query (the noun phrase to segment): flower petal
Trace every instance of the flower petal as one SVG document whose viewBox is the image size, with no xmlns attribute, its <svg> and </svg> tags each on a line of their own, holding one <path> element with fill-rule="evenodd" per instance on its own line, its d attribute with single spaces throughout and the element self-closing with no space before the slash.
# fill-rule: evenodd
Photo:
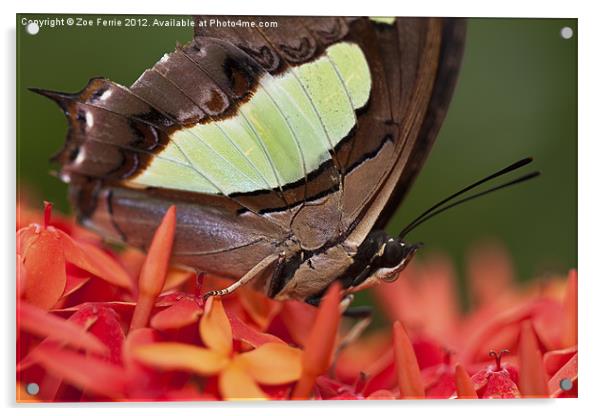
<svg viewBox="0 0 602 416">
<path fill-rule="evenodd" d="M 207 349 L 187 344 L 171 342 L 161 342 L 134 348 L 132 355 L 135 359 L 144 364 L 164 370 L 178 370 L 189 371 L 204 375 L 213 375 L 219 372 L 228 364 L 229 360 L 226 356 L 217 352 Z"/>
<path fill-rule="evenodd" d="M 63 224 L 60 220 L 57 225 L 66 225 L 68 227 L 50 226 L 50 220 L 52 204 L 44 202 L 45 207 L 44 212 L 44 226 L 33 224 L 27 229 L 41 229 L 40 233 L 47 233 L 53 236 L 63 252 L 65 261 L 119 286 L 131 288 L 131 282 L 125 270 L 106 253 L 94 245 L 83 241 L 75 241 L 68 233 L 73 232 L 74 235 L 89 236 L 92 234 L 84 231 L 79 232 L 79 227 Z M 99 238 L 92 235 L 93 242 Z M 18 244 L 18 253 L 21 250 Z"/>
<path fill-rule="evenodd" d="M 179 329 L 197 322 L 203 311 L 197 300 L 191 297 L 183 297 L 171 306 L 155 314 L 150 321 L 150 326 L 155 329 L 162 331 L 172 329 Z"/>
<path fill-rule="evenodd" d="M 348 384 L 352 384 L 358 379 L 358 375 L 362 373 L 370 374 L 370 378 L 377 373 L 370 371 L 375 363 L 388 353 L 391 347 L 391 337 L 389 331 L 375 331 L 365 335 L 343 348 L 338 355 L 335 363 L 336 367 L 336 378 L 339 380 Z"/>
<path fill-rule="evenodd" d="M 458 399 L 478 399 L 478 396 L 476 392 L 472 381 L 465 368 L 460 364 L 458 364 L 455 369 L 455 379 L 457 395 Z"/>
<path fill-rule="evenodd" d="M 175 233 L 176 219 L 176 208 L 173 204 L 167 211 L 155 232 L 144 263 L 141 268 L 140 275 L 138 282 L 138 290 L 142 293 L 150 295 L 158 296 L 163 289 L 168 268 Z"/>
<path fill-rule="evenodd" d="M 101 354 L 106 354 L 109 350 L 98 338 L 88 332 L 79 325 L 63 319 L 36 307 L 20 301 L 17 305 L 17 318 L 18 328 L 28 332 L 62 344 L 67 344 L 77 348 L 82 348 L 90 352 Z"/>
<path fill-rule="evenodd" d="M 103 354 L 94 353 L 102 358 L 110 361 L 115 364 L 121 365 L 121 352 L 124 340 L 124 334 L 116 313 L 110 308 L 93 304 L 86 304 L 70 316 L 67 322 L 73 323 L 81 327 L 80 333 L 77 336 L 92 334 L 105 345 L 108 350 L 108 354 L 103 351 Z M 57 338 L 47 337 L 35 348 L 45 345 L 57 347 L 63 347 L 66 343 L 65 341 L 57 342 Z M 33 357 L 36 355 L 31 353 L 19 362 L 18 369 L 22 370 L 35 363 Z"/>
<path fill-rule="evenodd" d="M 146 345 L 152 345 L 158 341 L 157 331 L 149 328 L 141 328 L 130 332 L 129 332 L 126 337 L 122 351 L 122 360 L 126 368 L 140 366 L 134 355 L 134 352 L 136 348 Z"/>
<path fill-rule="evenodd" d="M 124 250 L 119 253 L 119 258 L 120 262 L 129 275 L 131 280 L 135 282 L 138 278 L 140 274 L 140 271 L 145 260 L 145 253 L 139 249 L 128 246 Z"/>
<path fill-rule="evenodd" d="M 566 284 L 565 295 L 563 309 L 563 315 L 565 322 L 563 341 L 564 347 L 569 347 L 577 345 L 578 337 L 578 306 L 577 293 L 578 289 L 577 274 L 577 270 L 571 270 L 569 273 L 568 280 Z"/>
<path fill-rule="evenodd" d="M 232 329 L 221 300 L 219 297 L 212 297 L 206 302 L 204 315 L 202 316 L 199 327 L 201 338 L 207 347 L 227 357 L 232 351 Z"/>
<path fill-rule="evenodd" d="M 172 266 L 168 269 L 163 290 L 166 291 L 177 288 L 183 284 L 187 281 L 195 278 L 196 274 L 193 270 L 181 267 Z"/>
<path fill-rule="evenodd" d="M 146 327 L 156 299 L 163 289 L 169 264 L 175 234 L 176 220 L 176 208 L 173 204 L 167 211 L 155 232 L 138 280 L 138 298 L 130 326 L 130 330 Z"/>
<path fill-rule="evenodd" d="M 544 369 L 542 355 L 538 347 L 538 342 L 530 321 L 524 321 L 521 326 L 521 332 L 519 344 L 519 384 L 521 394 L 525 397 L 549 397 L 547 376 Z"/>
<path fill-rule="evenodd" d="M 146 345 L 152 345 L 160 339 L 158 332 L 149 328 L 141 328 L 128 333 L 122 350 L 123 356 L 122 360 L 129 379 L 133 381 L 129 384 L 128 391 L 128 397 L 133 400 L 139 400 L 144 401 L 155 400 L 159 397 L 164 400 L 163 394 L 172 387 L 172 383 L 174 379 L 173 373 L 161 371 L 137 361 L 134 352 L 137 348 Z"/>
<path fill-rule="evenodd" d="M 247 372 L 245 368 L 235 363 L 231 363 L 220 373 L 218 382 L 221 395 L 226 400 L 265 400 L 268 398 L 265 394 L 259 387 L 253 379 Z"/>
<path fill-rule="evenodd" d="M 49 309 L 55 305 L 63 294 L 65 289 L 67 280 L 65 268 L 65 259 L 62 245 L 57 233 L 34 226 L 21 230 L 17 235 L 18 252 L 20 253 L 26 273 L 27 279 L 23 281 L 22 294 L 24 299 L 30 303 L 44 309 Z"/>
<path fill-rule="evenodd" d="M 267 343 L 254 350 L 238 355 L 235 360 L 242 363 L 247 372 L 253 379 L 261 384 L 273 385 L 289 383 L 293 381 L 298 380 L 301 374 L 301 363 L 302 351 L 282 343 Z"/>
<path fill-rule="evenodd" d="M 574 356 L 578 351 L 576 346 L 575 346 L 561 350 L 547 351 L 543 356 L 544 367 L 546 372 L 551 377 Z"/>
<path fill-rule="evenodd" d="M 306 343 L 304 347 L 302 358 L 302 376 L 296 385 L 292 395 L 292 399 L 299 400 L 307 399 L 312 391 L 316 377 L 325 372 L 329 367 L 335 347 L 341 315 L 339 308 L 340 302 L 340 293 L 341 287 L 339 283 L 335 282 L 330 287 L 322 299 L 318 311 L 317 316 Z"/>
<path fill-rule="evenodd" d="M 279 315 L 292 339 L 296 345 L 305 346 L 311 333 L 312 325 L 315 322 L 318 309 L 306 303 L 292 300 L 283 301 L 282 309 Z"/>
<path fill-rule="evenodd" d="M 271 321 L 280 310 L 282 306 L 280 302 L 277 302 L 251 289 L 245 287 L 241 287 L 238 294 L 240 303 L 251 318 L 259 327 L 260 330 L 266 330 Z"/>
<path fill-rule="evenodd" d="M 87 304 L 71 316 L 69 320 L 85 328 L 90 321 L 88 332 L 94 335 L 108 347 L 109 351 L 108 360 L 115 364 L 121 365 L 122 361 L 122 350 L 125 337 L 118 315 L 113 309 L 105 306 L 94 304 Z"/>
<path fill-rule="evenodd" d="M 400 392 L 400 398 L 425 398 L 425 390 L 416 356 L 413 349 L 412 344 L 402 324 L 397 320 L 393 326 L 395 359 L 396 363 L 398 381 Z"/>
<path fill-rule="evenodd" d="M 354 391 L 353 387 L 347 385 L 340 381 L 336 379 L 331 378 L 326 375 L 321 375 L 316 378 L 315 383 L 315 396 L 317 399 L 324 400 L 329 399 L 338 395 L 344 392 L 350 392 Z"/>
<path fill-rule="evenodd" d="M 423 380 L 423 384 L 425 388 L 425 394 L 427 398 L 439 398 L 444 399 L 451 398 L 456 391 L 455 378 L 454 371 L 450 365 L 446 364 L 441 364 L 432 366 L 420 372 Z"/>
<path fill-rule="evenodd" d="M 366 395 L 368 395 L 376 390 L 387 389 L 391 389 L 397 386 L 397 379 L 393 346 L 385 352 L 384 352 L 381 357 L 377 360 L 364 371 L 369 375 L 369 377 L 363 390 Z"/>
<path fill-rule="evenodd" d="M 418 327 L 427 329 L 429 334 L 438 339 L 450 340 L 452 336 L 456 336 L 455 329 L 460 317 L 453 265 L 450 260 L 442 256 L 437 256 L 422 264 L 410 263 L 403 273 L 403 279 L 398 279 L 393 283 L 375 286 L 375 293 L 378 298 L 379 305 L 392 321 L 399 320 L 410 327 Z"/>
<path fill-rule="evenodd" d="M 490 305 L 496 303 L 502 293 L 508 292 L 512 285 L 514 273 L 512 263 L 508 251 L 499 244 L 492 242 L 482 243 L 471 249 L 468 255 L 468 274 L 469 284 L 473 302 L 477 305 Z"/>
<path fill-rule="evenodd" d="M 261 332 L 252 327 L 244 322 L 233 313 L 228 312 L 227 314 L 231 325 L 233 338 L 237 340 L 243 341 L 256 348 L 267 343 L 277 343 L 284 344 L 284 342 L 279 338 L 268 333 Z"/>
<path fill-rule="evenodd" d="M 105 396 L 113 398 L 123 398 L 127 381 L 127 375 L 123 369 L 105 360 L 88 355 L 84 355 L 71 351 L 54 347 L 48 345 L 44 345 L 32 351 L 33 358 L 49 372 L 55 376 L 77 387 L 82 390 L 90 391 Z"/>
<path fill-rule="evenodd" d="M 69 270 L 70 266 L 66 265 L 68 270 L 67 275 L 66 285 L 63 294 L 63 298 L 64 298 L 75 292 L 83 286 L 89 281 L 91 277 L 89 275 L 85 276 L 84 273 L 79 273 L 81 271 Z"/>
<path fill-rule="evenodd" d="M 89 272 L 113 285 L 131 290 L 133 289 L 133 283 L 131 278 L 125 269 L 112 257 L 100 248 L 92 244 L 81 241 L 74 242 L 66 233 L 63 237 L 63 242 L 65 245 L 65 255 L 67 261 Z"/>
<path fill-rule="evenodd" d="M 326 371 L 330 365 L 335 346 L 341 314 L 339 309 L 340 299 L 340 284 L 333 284 L 322 300 L 313 326 L 303 353 L 303 366 L 304 370 L 316 376 Z"/>
<path fill-rule="evenodd" d="M 462 362 L 469 363 L 489 360 L 488 354 L 491 349 L 500 350 L 507 348 L 514 348 L 518 342 L 522 321 L 535 318 L 536 321 L 541 322 L 541 317 L 546 318 L 542 321 L 550 322 L 550 317 L 558 316 L 556 319 L 561 319 L 562 313 L 560 305 L 556 300 L 539 298 L 540 299 L 530 299 L 525 302 L 505 304 L 504 308 L 495 310 L 485 316 L 476 314 L 473 318 L 479 318 L 478 321 L 466 327 L 464 332 L 465 336 L 462 341 L 463 348 L 459 353 Z M 554 331 L 563 327 L 553 320 L 556 324 L 552 326 L 548 323 L 546 328 L 540 323 L 536 328 Z M 554 338 L 550 336 L 545 338 Z"/>
<path fill-rule="evenodd" d="M 422 370 L 426 368 L 446 363 L 446 350 L 441 344 L 428 336 L 421 334 L 413 334 L 412 340 L 412 347 L 420 369 Z"/>
</svg>

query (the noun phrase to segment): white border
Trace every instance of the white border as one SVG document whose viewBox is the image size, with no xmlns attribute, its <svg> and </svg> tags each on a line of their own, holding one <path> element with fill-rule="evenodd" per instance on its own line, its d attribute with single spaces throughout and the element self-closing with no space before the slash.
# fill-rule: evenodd
<svg viewBox="0 0 602 416">
<path fill-rule="evenodd" d="M 380 0 L 371 0 L 353 4 L 323 0 L 273 1 L 255 0 L 251 1 L 231 0 L 162 1 L 152 4 L 119 0 L 105 0 L 98 2 L 80 2 L 30 0 L 26 3 L 2 2 L 0 17 L 3 31 L 2 53 L 1 124 L 4 128 L 1 153 L 5 196 L 1 201 L 2 247 L 0 253 L 4 267 L 2 298 L 4 302 L 0 333 L 3 364 L 0 379 L 1 406 L 6 408 L 8 414 L 80 415 L 84 411 L 90 415 L 103 415 L 138 408 L 147 416 L 192 413 L 218 415 L 247 414 L 307 416 L 308 412 L 336 411 L 340 414 L 363 415 L 376 409 L 384 414 L 399 414 L 413 412 L 424 414 L 473 414 L 501 415 L 528 410 L 547 414 L 588 413 L 589 409 L 599 408 L 602 395 L 602 377 L 600 333 L 602 274 L 596 263 L 602 235 L 600 224 L 601 157 L 600 146 L 601 91 L 600 32 L 601 20 L 594 1 L 558 1 L 532 2 L 512 0 L 501 2 L 472 2 L 465 0 L 396 2 Z M 580 399 L 576 400 L 468 402 L 431 401 L 388 404 L 371 402 L 303 403 L 270 403 L 266 405 L 226 404 L 155 403 L 142 405 L 112 404 L 88 405 L 54 405 L 14 407 L 14 299 L 14 284 L 10 283 L 14 275 L 15 118 L 15 18 L 16 12 L 43 13 L 88 13 L 189 14 L 202 12 L 207 14 L 366 15 L 383 15 L 505 17 L 578 17 L 579 65 L 579 258 L 580 362 L 579 387 Z"/>
</svg>

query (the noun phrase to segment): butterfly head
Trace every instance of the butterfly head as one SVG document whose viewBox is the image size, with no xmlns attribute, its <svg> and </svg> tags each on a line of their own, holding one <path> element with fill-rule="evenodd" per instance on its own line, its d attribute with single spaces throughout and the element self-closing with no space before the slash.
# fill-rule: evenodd
<svg viewBox="0 0 602 416">
<path fill-rule="evenodd" d="M 348 269 L 344 286 L 350 288 L 355 292 L 372 286 L 381 282 L 392 282 L 396 280 L 400 274 L 411 261 L 419 248 L 422 247 L 422 243 L 414 244 L 408 243 L 399 237 L 392 237 L 383 231 L 372 231 L 363 243 L 359 248 L 354 260 L 354 265 Z"/>
<path fill-rule="evenodd" d="M 382 281 L 391 282 L 396 281 L 399 275 L 411 261 L 419 248 L 423 245 L 422 243 L 414 244 L 409 244 L 398 238 L 390 238 L 382 244 L 380 249 L 376 254 L 370 266 L 374 269 L 374 277 Z"/>
</svg>

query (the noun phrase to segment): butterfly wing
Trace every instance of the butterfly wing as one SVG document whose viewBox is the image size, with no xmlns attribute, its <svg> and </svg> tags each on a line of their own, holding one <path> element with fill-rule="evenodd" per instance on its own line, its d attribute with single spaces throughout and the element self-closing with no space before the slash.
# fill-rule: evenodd
<svg viewBox="0 0 602 416">
<path fill-rule="evenodd" d="M 322 166 L 320 179 L 312 178 L 314 192 L 310 192 L 303 210 L 294 218 L 299 223 L 307 222 L 304 227 L 300 226 L 301 234 L 312 235 L 311 229 L 318 230 L 320 235 L 311 248 L 319 247 L 355 230 L 355 241 L 361 242 L 371 228 L 384 226 L 406 193 L 425 160 L 445 115 L 456 80 L 463 51 L 465 24 L 463 19 L 407 18 L 383 19 L 353 18 L 277 18 L 257 17 L 250 20 L 256 27 L 268 20 L 276 21 L 278 28 L 197 28 L 196 36 L 222 37 L 254 58 L 271 74 L 278 75 L 320 59 L 326 54 L 332 61 L 333 44 L 350 43 L 358 46 L 369 69 L 370 99 L 353 109 L 352 126 L 344 135 L 329 135 L 331 159 L 327 169 Z M 361 88 L 348 80 L 352 77 L 361 78 L 352 72 L 345 78 L 345 62 L 333 62 L 347 92 Z M 322 126 L 329 126 L 328 111 L 318 108 L 317 115 Z M 311 199 L 324 193 L 329 192 L 328 202 L 320 199 L 317 208 L 312 207 Z M 361 66 L 362 60 L 349 57 L 349 66 Z M 316 218 L 324 218 L 327 225 L 316 224 Z M 349 93 L 349 101 L 353 104 L 353 94 Z M 346 108 L 342 102 L 334 108 Z M 216 17 L 217 22 L 228 18 Z"/>
<path fill-rule="evenodd" d="M 403 198 L 421 169 L 435 140 L 446 115 L 456 83 L 463 55 L 466 31 L 466 21 L 462 19 L 444 19 L 441 31 L 441 42 L 436 76 L 426 114 L 419 132 L 414 146 L 407 150 L 409 155 L 401 177 L 396 184 L 385 205 L 378 215 L 374 228 L 383 229 L 400 204 Z"/>
<path fill-rule="evenodd" d="M 384 210 L 383 221 L 405 192 L 427 154 L 448 101 L 436 97 L 439 91 L 449 91 L 455 79 L 453 60 L 457 61 L 458 47 L 444 54 L 447 43 L 461 44 L 460 29 L 452 42 L 445 27 L 461 27 L 461 23 L 436 19 L 397 19 L 383 23 L 365 18 L 254 18 L 254 27 L 196 29 L 194 41 L 165 56 L 128 88 L 104 79 L 94 79 L 78 94 L 66 94 L 40 91 L 62 105 L 70 124 L 66 145 L 56 158 L 62 164 L 61 177 L 70 183 L 71 197 L 83 222 L 107 236 L 144 248 L 167 206 L 174 203 L 179 207 L 174 257 L 181 262 L 211 272 L 238 278 L 268 255 L 290 248 L 292 241 L 304 250 L 314 250 L 352 235 L 360 243 Z M 260 20 L 277 20 L 278 29 L 260 29 Z"/>
</svg>

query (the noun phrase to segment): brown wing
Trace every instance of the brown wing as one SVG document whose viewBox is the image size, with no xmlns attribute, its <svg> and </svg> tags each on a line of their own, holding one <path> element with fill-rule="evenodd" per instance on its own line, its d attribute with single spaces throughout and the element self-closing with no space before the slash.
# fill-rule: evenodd
<svg viewBox="0 0 602 416">
<path fill-rule="evenodd" d="M 463 54 L 466 29 L 466 22 L 462 19 L 446 19 L 443 21 L 442 36 L 436 78 L 425 117 L 416 141 L 416 145 L 412 149 L 408 158 L 408 162 L 401 177 L 383 209 L 380 213 L 374 227 L 379 229 L 383 229 L 400 204 L 407 191 L 410 187 L 421 169 L 428 155 L 446 115 L 453 94 L 461 64 Z M 403 101 L 406 105 L 400 104 L 398 108 L 403 108 L 407 105 L 409 97 L 404 97 Z"/>
<path fill-rule="evenodd" d="M 351 154 L 345 177 L 345 218 L 349 221 L 351 239 L 360 243 L 371 229 L 384 226 L 407 191 L 427 156 L 446 111 L 454 87 L 462 53 L 465 26 L 464 21 L 455 19 L 421 18 L 397 18 L 394 26 L 369 22 L 375 35 L 358 37 L 358 42 L 374 41 L 372 45 L 362 46 L 364 51 L 372 51 L 371 70 L 384 70 L 381 74 L 373 73 L 373 78 L 381 78 L 389 94 L 383 94 L 379 105 L 383 110 L 376 112 L 368 111 L 359 116 L 356 137 L 348 144 Z M 373 90 L 371 100 L 379 93 Z M 354 28 L 355 21 L 351 26 L 351 33 L 355 33 Z M 380 61 L 381 65 L 373 65 L 374 61 Z"/>
</svg>

